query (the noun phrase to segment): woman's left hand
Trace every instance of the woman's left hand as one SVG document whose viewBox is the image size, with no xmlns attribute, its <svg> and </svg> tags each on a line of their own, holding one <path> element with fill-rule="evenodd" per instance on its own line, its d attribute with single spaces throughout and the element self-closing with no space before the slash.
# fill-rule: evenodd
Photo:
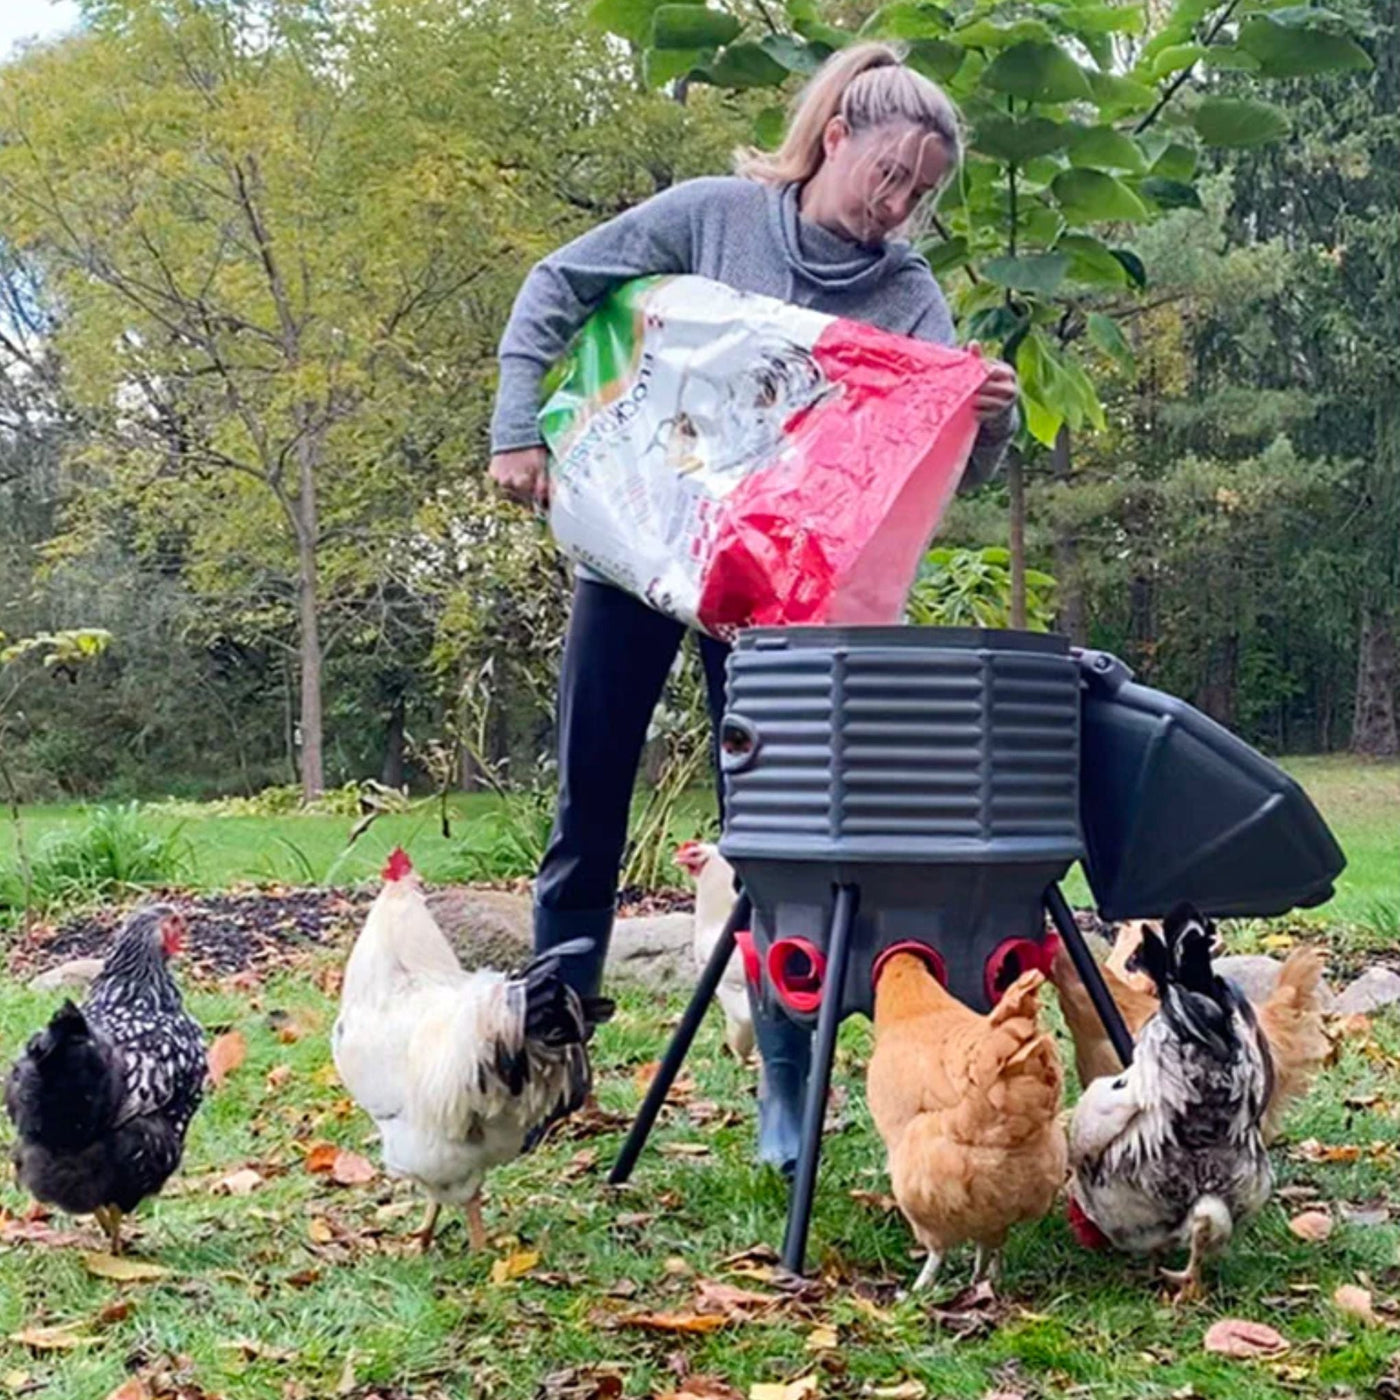
<svg viewBox="0 0 1400 1400">
<path fill-rule="evenodd" d="M 987 359 L 986 364 L 988 378 L 978 390 L 973 402 L 975 416 L 979 422 L 984 422 L 1002 415 L 1018 400 L 1018 383 L 1015 371 L 1011 365 L 998 359 Z"/>
</svg>

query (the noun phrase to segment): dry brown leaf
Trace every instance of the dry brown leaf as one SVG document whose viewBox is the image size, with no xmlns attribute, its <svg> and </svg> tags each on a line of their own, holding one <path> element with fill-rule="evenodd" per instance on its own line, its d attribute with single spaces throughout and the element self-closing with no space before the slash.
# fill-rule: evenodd
<svg viewBox="0 0 1400 1400">
<path fill-rule="evenodd" d="M 9 1340 L 15 1344 L 25 1346 L 37 1351 L 62 1350 L 92 1345 L 97 1339 L 78 1330 L 85 1324 L 79 1323 L 69 1323 L 50 1327 L 29 1327 L 10 1335 Z"/>
<path fill-rule="evenodd" d="M 348 1186 L 372 1182 L 377 1174 L 375 1167 L 366 1158 L 348 1150 L 340 1150 L 335 1155 L 330 1172 L 332 1179 L 338 1184 Z"/>
<path fill-rule="evenodd" d="M 617 1320 L 619 1325 L 641 1328 L 645 1330 L 691 1334 L 713 1332 L 728 1325 L 730 1320 L 725 1314 L 699 1314 L 688 1312 L 659 1312 L 647 1311 L 622 1315 Z"/>
<path fill-rule="evenodd" d="M 744 1400 L 742 1393 L 726 1382 L 718 1378 L 701 1374 L 692 1374 L 683 1377 L 677 1390 L 659 1393 L 655 1400 Z"/>
<path fill-rule="evenodd" d="M 894 1197 L 885 1193 L 858 1189 L 853 1189 L 849 1194 L 851 1199 L 882 1212 L 892 1212 L 898 1210 L 898 1203 Z"/>
<path fill-rule="evenodd" d="M 83 1262 L 88 1271 L 96 1276 L 119 1282 L 140 1282 L 149 1281 L 167 1276 L 170 1271 L 161 1266 L 121 1256 L 98 1253 L 85 1255 Z"/>
<path fill-rule="evenodd" d="M 131 1376 L 107 1396 L 107 1400 L 151 1400 L 152 1392 L 144 1379 L 139 1376 Z"/>
<path fill-rule="evenodd" d="M 838 1343 L 838 1336 L 836 1326 L 828 1324 L 820 1324 L 812 1329 L 805 1339 L 805 1349 L 814 1352 L 819 1352 L 837 1349 Z"/>
<path fill-rule="evenodd" d="M 32 1376 L 27 1372 L 13 1368 L 0 1376 L 0 1387 L 13 1394 L 18 1394 L 32 1389 Z"/>
<path fill-rule="evenodd" d="M 494 1261 L 491 1270 L 491 1282 L 499 1286 L 528 1273 L 537 1266 L 541 1258 L 540 1251 L 521 1251 L 512 1253 Z"/>
<path fill-rule="evenodd" d="M 662 1142 L 659 1149 L 663 1155 L 677 1157 L 700 1157 L 709 1156 L 711 1151 L 710 1147 L 707 1143 L 680 1141 Z"/>
<path fill-rule="evenodd" d="M 245 1167 L 226 1176 L 219 1180 L 214 1187 L 215 1191 L 238 1197 L 247 1196 L 265 1181 L 263 1177 L 255 1168 Z"/>
<path fill-rule="evenodd" d="M 722 1282 L 710 1280 L 702 1280 L 697 1283 L 695 1306 L 697 1310 L 703 1313 L 719 1312 L 744 1316 L 750 1311 L 767 1309 L 784 1300 L 774 1295 L 760 1293 Z"/>
<path fill-rule="evenodd" d="M 111 1300 L 99 1310 L 95 1319 L 99 1326 L 110 1326 L 125 1320 L 136 1310 L 135 1301 L 128 1295 Z"/>
<path fill-rule="evenodd" d="M 1361 1155 L 1361 1147 L 1352 1144 L 1338 1145 L 1323 1144 L 1316 1139 L 1308 1139 L 1297 1145 L 1296 1155 L 1310 1162 L 1325 1163 L 1349 1163 L 1357 1161 Z"/>
<path fill-rule="evenodd" d="M 341 1149 L 334 1144 L 325 1142 L 316 1142 L 310 1146 L 304 1159 L 304 1168 L 313 1173 L 330 1173 L 333 1169 Z"/>
<path fill-rule="evenodd" d="M 1289 1222 L 1289 1229 L 1297 1237 L 1310 1243 L 1320 1243 L 1326 1240 L 1332 1232 L 1334 1223 L 1330 1214 L 1322 1210 L 1307 1210 L 1293 1217 Z"/>
<path fill-rule="evenodd" d="M 927 1388 L 924 1383 L 912 1378 L 895 1384 L 873 1387 L 869 1393 L 884 1400 L 922 1400 L 927 1394 Z"/>
<path fill-rule="evenodd" d="M 299 1289 L 309 1287 L 318 1282 L 321 1276 L 321 1270 L 314 1268 L 308 1268 L 295 1272 L 287 1277 L 286 1282 L 289 1286 Z"/>
<path fill-rule="evenodd" d="M 266 1087 L 271 1091 L 279 1090 L 287 1084 L 291 1077 L 292 1071 L 291 1066 L 287 1064 L 280 1064 L 271 1068 L 266 1077 Z"/>
<path fill-rule="evenodd" d="M 1333 1293 L 1333 1303 L 1341 1312 L 1356 1318 L 1369 1325 L 1379 1325 L 1380 1320 L 1374 1312 L 1372 1295 L 1370 1291 L 1357 1285 L 1341 1285 Z"/>
<path fill-rule="evenodd" d="M 315 1217 L 308 1224 L 308 1235 L 312 1242 L 319 1244 L 329 1244 L 335 1239 L 335 1232 L 329 1221 L 322 1217 Z"/>
<path fill-rule="evenodd" d="M 667 1257 L 663 1262 L 663 1272 L 674 1277 L 685 1277 L 691 1275 L 694 1271 L 689 1262 L 680 1256 L 673 1255 Z"/>
<path fill-rule="evenodd" d="M 208 1051 L 208 1075 L 215 1089 L 221 1086 L 226 1078 L 244 1062 L 247 1052 L 246 1040 L 239 1030 L 231 1030 L 215 1038 Z"/>
<path fill-rule="evenodd" d="M 812 1372 L 791 1382 L 767 1383 L 756 1383 L 750 1386 L 749 1400 L 806 1400 L 817 1395 L 818 1389 L 817 1377 Z"/>
<path fill-rule="evenodd" d="M 1234 1358 L 1245 1359 L 1276 1356 L 1288 1349 L 1288 1343 L 1282 1335 L 1267 1325 L 1240 1319 L 1224 1319 L 1212 1325 L 1205 1335 L 1203 1344 L 1206 1351 Z"/>
</svg>

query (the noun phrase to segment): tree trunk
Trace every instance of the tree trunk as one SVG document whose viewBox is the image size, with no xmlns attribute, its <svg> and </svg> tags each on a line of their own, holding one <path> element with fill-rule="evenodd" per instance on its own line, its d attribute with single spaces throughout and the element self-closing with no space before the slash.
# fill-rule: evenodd
<svg viewBox="0 0 1400 1400">
<path fill-rule="evenodd" d="M 1010 627 L 1015 628 L 1026 628 L 1025 497 L 1023 464 L 1020 452 L 1013 447 L 1007 453 L 1007 480 L 1010 497 L 1010 553 L 1011 575 Z"/>
<path fill-rule="evenodd" d="M 1397 652 L 1394 620 L 1371 602 L 1363 607 L 1358 654 L 1358 670 L 1351 747 L 1353 753 L 1369 757 L 1394 757 L 1400 754 L 1400 729 L 1397 725 L 1396 691 L 1400 681 L 1400 657 Z"/>
<path fill-rule="evenodd" d="M 1087 643 L 1087 618 L 1079 562 L 1079 539 L 1074 527 L 1057 520 L 1055 528 L 1054 553 L 1058 601 L 1058 627 L 1074 644 L 1082 646 Z M 1052 453 L 1052 463 L 1057 481 L 1069 486 L 1072 473 L 1071 441 L 1069 426 L 1065 424 L 1060 428 Z"/>
<path fill-rule="evenodd" d="M 398 789 L 404 785 L 405 755 L 405 712 L 406 706 L 404 694 L 400 692 L 395 697 L 390 713 L 386 734 L 380 781 L 386 787 Z"/>
<path fill-rule="evenodd" d="M 317 547 L 318 527 L 314 466 L 318 443 L 310 434 L 298 444 L 299 486 L 297 504 L 298 588 L 301 705 L 300 710 L 300 750 L 303 799 L 309 803 L 324 792 L 322 689 L 322 651 L 319 633 Z"/>
</svg>

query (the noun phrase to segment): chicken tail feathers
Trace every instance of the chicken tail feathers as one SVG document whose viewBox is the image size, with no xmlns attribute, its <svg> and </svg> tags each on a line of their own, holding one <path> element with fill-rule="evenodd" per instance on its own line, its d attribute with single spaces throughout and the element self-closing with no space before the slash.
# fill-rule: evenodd
<svg viewBox="0 0 1400 1400">
<path fill-rule="evenodd" d="M 80 1009 L 69 999 L 58 1009 L 44 1030 L 33 1036 L 13 1070 L 5 1095 L 6 1108 L 21 1138 L 55 1151 L 77 1151 L 89 1145 L 112 1126 L 123 1095 L 123 1079 L 118 1054 L 106 1039 L 95 1032 Z"/>
</svg>

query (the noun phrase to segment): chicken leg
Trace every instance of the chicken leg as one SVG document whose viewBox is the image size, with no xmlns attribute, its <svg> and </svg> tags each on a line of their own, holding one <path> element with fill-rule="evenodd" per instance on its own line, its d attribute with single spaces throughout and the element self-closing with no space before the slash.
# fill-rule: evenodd
<svg viewBox="0 0 1400 1400">
<path fill-rule="evenodd" d="M 912 1286 L 910 1292 L 919 1292 L 931 1287 L 935 1281 L 944 1256 L 938 1251 L 930 1249 L 920 1272 Z"/>
<path fill-rule="evenodd" d="M 978 1244 L 976 1248 L 973 1280 L 974 1284 L 985 1282 L 994 1287 L 1000 1273 L 1001 1261 L 1001 1249 Z"/>
<path fill-rule="evenodd" d="M 482 1216 L 482 1202 L 479 1192 L 467 1202 L 466 1211 L 470 1243 L 473 1250 L 481 1251 L 487 1247 L 487 1238 Z"/>
<path fill-rule="evenodd" d="M 1161 1277 L 1177 1289 L 1172 1302 L 1179 1303 L 1199 1301 L 1204 1293 L 1201 1276 L 1202 1265 L 1214 1236 L 1210 1221 L 1203 1216 L 1197 1216 L 1192 1225 L 1188 1262 L 1185 1270 L 1160 1269 Z"/>
<path fill-rule="evenodd" d="M 94 1209 L 93 1214 L 99 1225 L 107 1236 L 110 1253 L 114 1256 L 120 1255 L 122 1251 L 121 1231 L 122 1211 L 115 1206 L 104 1206 Z"/>
<path fill-rule="evenodd" d="M 416 1233 L 421 1252 L 427 1253 L 432 1244 L 441 1208 L 441 1202 L 435 1201 L 430 1201 L 422 1224 Z"/>
</svg>

